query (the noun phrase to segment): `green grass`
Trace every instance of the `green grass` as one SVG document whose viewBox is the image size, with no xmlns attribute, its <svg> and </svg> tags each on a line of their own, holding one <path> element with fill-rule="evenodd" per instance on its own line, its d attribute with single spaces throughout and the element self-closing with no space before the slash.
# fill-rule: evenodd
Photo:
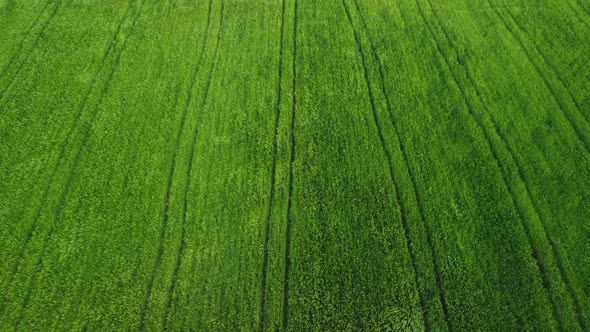
<svg viewBox="0 0 590 332">
<path fill-rule="evenodd" d="M 0 0 L 0 263 L 0 330 L 112 331 L 117 330 L 276 331 L 517 331 L 587 331 L 590 327 L 590 147 L 590 4 L 583 0 L 545 1 L 517 0 L 386 1 L 370 0 L 234 0 L 164 1 Z"/>
</svg>

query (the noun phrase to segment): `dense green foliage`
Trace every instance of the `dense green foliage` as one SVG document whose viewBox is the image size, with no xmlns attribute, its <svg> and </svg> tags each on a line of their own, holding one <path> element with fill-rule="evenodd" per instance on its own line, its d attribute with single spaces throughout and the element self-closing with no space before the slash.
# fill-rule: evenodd
<svg viewBox="0 0 590 332">
<path fill-rule="evenodd" d="M 590 3 L 585 0 L 448 0 L 338 0 L 324 1 L 302 0 L 0 0 L 0 330 L 78 331 L 151 330 L 244 331 L 536 330 L 587 331 L 590 327 L 590 18 Z"/>
</svg>

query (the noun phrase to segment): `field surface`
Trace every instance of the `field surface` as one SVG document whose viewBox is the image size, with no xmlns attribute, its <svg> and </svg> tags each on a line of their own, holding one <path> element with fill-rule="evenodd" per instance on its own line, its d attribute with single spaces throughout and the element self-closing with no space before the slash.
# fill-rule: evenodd
<svg viewBox="0 0 590 332">
<path fill-rule="evenodd" d="M 79 0 L 0 0 L 0 331 L 154 331 L 590 331 L 590 1 L 584 0 Z"/>
</svg>

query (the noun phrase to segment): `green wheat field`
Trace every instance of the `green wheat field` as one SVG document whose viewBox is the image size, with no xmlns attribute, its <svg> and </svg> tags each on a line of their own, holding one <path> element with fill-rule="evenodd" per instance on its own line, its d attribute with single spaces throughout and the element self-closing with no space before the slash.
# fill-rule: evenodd
<svg viewBox="0 0 590 332">
<path fill-rule="evenodd" d="M 590 331 L 590 0 L 0 0 L 0 331 Z"/>
</svg>

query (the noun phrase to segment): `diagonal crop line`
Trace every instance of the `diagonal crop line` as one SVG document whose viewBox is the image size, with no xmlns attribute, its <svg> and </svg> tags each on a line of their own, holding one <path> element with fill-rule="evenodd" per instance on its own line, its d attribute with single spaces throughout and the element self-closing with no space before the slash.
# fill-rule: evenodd
<svg viewBox="0 0 590 332">
<path fill-rule="evenodd" d="M 515 195 L 511 186 L 509 185 L 507 176 L 502 163 L 500 161 L 495 148 L 492 143 L 489 135 L 480 119 L 475 115 L 474 108 L 467 96 L 463 88 L 455 74 L 446 56 L 445 56 L 439 41 L 425 16 L 423 9 L 418 0 L 416 2 L 422 19 L 433 39 L 435 43 L 437 51 L 445 63 L 446 66 L 451 74 L 454 83 L 461 92 L 464 101 L 468 109 L 470 115 L 475 121 L 483 135 L 490 150 L 497 166 L 501 171 L 502 176 L 505 187 L 508 189 L 514 209 L 519 213 L 519 219 L 524 229 L 529 244 L 533 252 L 533 258 L 542 276 L 544 271 L 539 261 L 537 250 L 533 245 L 531 239 L 528 229 L 525 225 L 523 216 L 521 210 L 517 207 Z M 553 315 L 556 316 L 556 311 L 553 307 Z"/>
<path fill-rule="evenodd" d="M 427 242 L 433 262 L 433 266 L 435 270 L 435 279 L 439 294 L 439 299 L 443 308 L 444 319 L 448 329 L 450 330 L 448 314 L 448 306 L 440 278 L 441 274 L 436 258 L 430 232 L 424 220 L 426 220 L 422 203 L 417 188 L 415 175 L 410 166 L 408 154 L 393 113 L 393 109 L 391 101 L 385 87 L 385 76 L 382 63 L 374 44 L 370 33 L 367 27 L 366 21 L 358 4 L 357 0 L 353 1 L 360 18 L 363 28 L 367 34 L 370 45 L 371 52 L 377 61 L 379 77 L 381 84 L 381 93 L 385 96 L 386 105 L 393 130 L 398 140 L 398 147 L 402 153 L 402 156 L 406 170 L 409 174 L 413 192 L 416 200 L 420 217 L 422 222 L 425 226 L 425 231 Z M 427 295 L 423 289 L 419 287 L 420 300 L 422 309 L 425 327 L 426 330 L 431 330 L 430 324 L 426 314 L 427 310 L 424 299 Z M 408 248 L 414 264 L 414 271 L 416 271 L 416 265 L 415 260 L 416 254 L 411 243 L 411 238 L 409 232 L 405 232 L 408 240 Z M 399 197 L 398 202 L 402 210 L 402 216 L 407 208 L 405 203 Z M 416 284 L 418 285 L 418 277 L 416 273 Z M 393 171 L 391 173 L 393 178 Z"/>
<path fill-rule="evenodd" d="M 178 280 L 178 275 L 182 261 L 181 259 L 186 245 L 186 227 L 188 216 L 188 194 L 192 178 L 192 171 L 195 158 L 195 154 L 198 136 L 198 125 L 195 125 L 190 146 L 189 159 L 189 163 L 187 169 L 187 173 L 183 196 L 183 208 L 180 239 L 181 237 L 181 242 L 176 254 L 173 274 L 171 284 L 168 290 L 166 306 L 162 322 L 164 330 L 168 328 L 169 317 L 172 307 L 172 299 Z M 219 55 L 219 47 L 222 35 L 224 12 L 224 0 L 222 0 L 220 12 L 220 20 L 215 47 L 212 65 L 208 73 L 207 78 L 204 97 L 198 109 L 202 111 L 205 107 L 209 97 L 212 76 L 217 64 Z"/>
<path fill-rule="evenodd" d="M 205 31 L 198 58 L 193 69 L 188 90 L 188 95 L 183 110 L 177 135 L 175 141 L 175 146 L 167 180 L 167 186 L 164 204 L 165 204 L 162 219 L 159 238 L 159 246 L 155 264 L 148 282 L 147 292 L 142 309 L 140 325 L 139 330 L 145 330 L 145 321 L 147 317 L 147 310 L 153 287 L 157 271 L 162 259 L 164 247 L 163 246 L 164 238 L 168 223 L 169 217 L 169 204 L 170 200 L 172 183 L 176 169 L 176 161 L 183 131 L 184 131 L 186 119 L 196 84 L 196 78 L 199 71 L 204 57 L 205 49 L 208 40 L 211 18 L 212 0 L 210 0 L 208 6 Z"/>
<path fill-rule="evenodd" d="M 59 198 L 52 222 L 48 233 L 46 234 L 43 247 L 35 265 L 36 267 L 33 277 L 32 285 L 27 289 L 22 308 L 18 321 L 22 321 L 23 315 L 31 296 L 34 286 L 35 279 L 41 271 L 43 260 L 43 255 L 46 250 L 52 234 L 56 226 L 67 196 L 70 192 L 75 172 L 79 164 L 81 154 L 90 136 L 90 129 L 97 115 L 100 106 L 118 65 L 121 57 L 126 48 L 127 43 L 143 10 L 146 0 L 142 0 L 141 5 L 134 18 L 129 32 L 125 37 L 121 48 L 116 56 L 114 65 L 110 69 L 110 71 L 103 87 L 97 103 L 93 111 L 92 117 L 86 127 L 82 138 L 81 145 L 76 153 L 73 161 L 73 165 L 66 179 L 65 186 Z"/>
<path fill-rule="evenodd" d="M 579 12 L 572 4 L 570 0 L 567 0 L 565 1 L 570 9 L 575 15 L 578 20 L 579 21 L 586 26 L 586 28 L 590 29 L 590 25 L 586 20 L 582 18 Z"/>
<path fill-rule="evenodd" d="M 57 13 L 63 1 L 64 0 L 60 0 L 54 8 L 49 18 L 43 25 L 39 33 L 35 39 L 32 46 L 26 54 L 23 60 L 17 68 L 13 76 L 9 79 L 8 83 L 4 89 L 0 93 L 0 102 L 3 101 L 9 88 L 13 85 L 21 71 L 33 52 L 37 47 L 45 31 L 50 24 L 53 20 Z M 13 60 L 11 60 L 10 66 Z M 8 67 L 5 69 L 8 70 Z"/>
<path fill-rule="evenodd" d="M 377 112 L 373 89 L 370 79 L 365 57 L 359 34 L 354 25 L 350 10 L 346 1 L 341 0 L 347 15 L 361 59 L 365 81 L 369 97 L 372 113 L 372 118 L 376 128 L 381 147 L 385 155 L 388 166 L 389 177 L 396 195 L 396 200 L 400 208 L 401 220 L 407 249 L 410 255 L 416 288 L 420 289 L 417 270 L 416 254 L 413 250 L 412 242 L 407 222 L 407 213 L 405 205 L 402 201 L 401 196 L 393 167 L 391 153 L 387 147 L 383 134 L 383 132 Z M 430 325 L 425 315 L 426 309 L 423 294 L 419 291 L 419 297 L 421 309 L 422 319 L 426 330 L 430 330 Z M 445 298 L 443 294 L 441 287 L 441 297 Z"/>
<path fill-rule="evenodd" d="M 580 1 L 581 0 L 576 0 L 576 2 L 579 6 L 584 11 L 586 15 L 590 16 L 590 10 L 585 7 Z"/>
<path fill-rule="evenodd" d="M 522 25 L 514 16 L 512 12 L 508 5 L 506 11 L 511 19 L 515 24 L 518 30 L 525 34 L 528 39 L 530 40 L 536 51 L 540 56 L 543 61 L 551 71 L 552 71 L 559 82 L 568 94 L 574 105 L 579 114 L 590 124 L 590 115 L 582 111 L 578 103 L 577 99 L 573 96 L 572 92 L 568 89 L 564 81 L 559 72 L 552 63 L 548 61 L 544 53 L 540 49 L 538 44 L 530 35 L 528 31 L 524 29 Z M 504 23 L 504 25 L 515 39 L 520 39 L 520 37 L 517 37 L 513 30 L 509 29 L 507 24 L 501 16 L 496 7 L 493 7 L 495 13 Z M 530 62 L 533 62 L 530 55 L 527 50 L 527 55 Z M 524 43 L 521 42 L 521 45 L 524 51 L 525 50 Z M 544 76 L 538 69 L 539 75 Z M 546 84 L 549 82 L 544 78 L 543 78 Z M 492 6 L 489 0 L 487 0 L 489 5 Z"/>
<path fill-rule="evenodd" d="M 294 5 L 293 39 L 292 72 L 293 76 L 292 81 L 292 105 L 291 112 L 290 135 L 290 152 L 289 175 L 289 183 L 288 198 L 286 218 L 285 245 L 285 266 L 283 282 L 283 308 L 282 323 L 283 331 L 288 331 L 289 297 L 289 277 L 291 261 L 290 253 L 291 245 L 292 208 L 294 180 L 294 168 L 296 147 L 295 132 L 296 108 L 297 104 L 296 91 L 297 69 L 296 61 L 297 59 L 297 34 L 298 12 L 298 0 L 295 0 Z"/>
<path fill-rule="evenodd" d="M 47 1 L 43 7 L 31 26 L 28 28 L 24 34 L 25 35 L 21 41 L 17 50 L 5 66 L 0 74 L 0 80 L 10 68 L 14 62 L 22 52 L 25 43 L 34 27 L 36 26 L 47 9 L 51 3 L 51 1 Z"/>
<path fill-rule="evenodd" d="M 74 121 L 71 126 L 65 140 L 62 144 L 59 151 L 57 160 L 55 165 L 51 172 L 50 179 L 47 185 L 44 189 L 41 203 L 38 207 L 35 213 L 32 224 L 27 232 L 23 246 L 19 252 L 15 266 L 13 268 L 11 275 L 11 280 L 17 272 L 27 246 L 31 239 L 38 225 L 42 210 L 48 199 L 49 191 L 55 180 L 60 163 L 64 156 L 66 149 L 70 144 L 74 133 L 82 116 L 83 111 L 87 104 L 91 92 L 96 84 L 99 75 L 113 47 L 116 42 L 116 38 L 120 31 L 122 25 L 131 9 L 134 0 L 131 0 L 123 18 L 120 23 L 111 41 L 104 54 L 99 66 L 89 87 L 75 116 Z"/>
<path fill-rule="evenodd" d="M 77 308 L 79 304 L 82 299 L 82 296 L 75 296 L 73 301 L 69 301 L 67 304 L 67 308 Z M 175 90 L 174 104 L 172 109 L 176 109 L 178 105 L 180 97 L 180 85 L 176 85 L 174 90 Z M 73 290 L 69 291 L 68 294 L 78 294 L 82 285 L 82 278 L 78 278 L 74 287 Z M 128 171 L 123 180 L 123 184 L 120 188 L 124 188 L 124 192 L 127 193 L 125 190 L 129 185 L 131 175 Z M 78 242 L 81 233 L 84 228 L 83 226 L 79 226 L 73 242 L 74 243 Z M 133 153 L 127 163 L 129 165 L 134 165 L 137 159 L 137 153 Z M 130 144 L 125 145 L 129 148 Z"/>
<path fill-rule="evenodd" d="M 574 131 L 585 148 L 586 152 L 590 153 L 590 143 L 585 139 L 581 129 L 577 126 L 575 122 L 566 111 L 567 107 L 563 103 L 562 99 L 558 97 L 554 88 L 548 81 L 546 77 L 543 73 L 540 67 L 532 58 L 530 52 L 520 37 L 516 35 L 514 31 L 510 27 L 502 15 L 498 11 L 496 7 L 491 4 L 489 0 L 486 0 L 507 31 L 512 35 L 513 39 L 517 41 L 521 49 L 526 56 L 530 64 L 534 67 L 537 74 L 542 80 L 554 99 L 558 105 L 560 111 Z M 585 118 L 587 122 L 590 122 L 587 115 L 580 111 L 576 101 L 572 96 L 570 91 L 566 88 L 576 107 L 579 113 Z M 551 67 L 537 47 L 537 51 L 545 61 L 547 65 L 555 71 L 554 67 Z M 516 21 L 510 12 L 508 12 L 512 18 L 513 21 Z M 558 76 L 558 80 L 563 84 L 563 82 Z"/>
<path fill-rule="evenodd" d="M 464 66 L 469 80 L 476 91 L 479 100 L 488 116 L 489 117 L 496 135 L 500 138 L 506 147 L 512 159 L 516 166 L 520 180 L 524 183 L 526 192 L 528 199 L 532 204 L 536 215 L 540 222 L 544 235 L 552 250 L 553 255 L 556 260 L 561 279 L 563 280 L 569 294 L 576 306 L 576 312 L 578 320 L 582 330 L 585 330 L 585 325 L 581 317 L 583 311 L 579 302 L 579 299 L 575 296 L 568 278 L 565 272 L 564 264 L 557 252 L 555 241 L 550 236 L 547 228 L 545 219 L 540 212 L 540 210 L 536 202 L 533 197 L 529 182 L 525 176 L 521 166 L 512 148 L 502 134 L 496 121 L 487 107 L 484 102 L 478 87 L 466 66 Z M 433 9 L 433 13 L 444 33 L 446 38 L 451 46 L 455 48 L 447 32 L 441 23 L 437 13 Z"/>
<path fill-rule="evenodd" d="M 558 254 L 555 242 L 549 234 L 545 218 L 533 197 L 529 182 L 524 174 L 522 167 L 512 147 L 508 143 L 505 137 L 502 133 L 492 113 L 488 108 L 484 101 L 480 90 L 467 66 L 461 65 L 465 70 L 466 74 L 471 86 L 473 86 L 479 101 L 483 105 L 483 109 L 489 118 L 493 128 L 493 132 L 501 141 L 509 153 L 510 157 L 514 163 L 520 180 L 524 185 L 526 194 L 528 198 L 527 200 L 531 202 L 535 215 L 539 220 L 545 238 L 551 247 L 552 253 L 557 263 L 557 267 L 561 278 L 571 299 L 573 300 L 579 325 L 584 331 L 586 328 L 582 316 L 583 309 L 571 286 L 571 283 L 565 271 L 564 263 Z M 451 47 L 456 51 L 456 47 L 442 23 L 436 11 L 432 9 L 432 12 L 444 34 L 446 39 Z M 541 263 L 540 267 L 544 286 L 548 290 L 551 286 L 551 282 L 546 276 L 544 267 Z M 556 303 L 552 303 L 554 307 L 553 310 L 557 312 Z M 538 260 L 538 255 L 534 250 L 533 255 L 537 255 L 536 260 Z M 524 221 L 524 217 L 521 212 L 521 217 Z"/>
<path fill-rule="evenodd" d="M 285 0 L 283 0 L 282 3 L 279 57 L 278 72 L 277 97 L 275 112 L 273 146 L 273 157 L 271 167 L 271 181 L 269 193 L 269 201 L 265 221 L 265 228 L 263 254 L 262 269 L 261 292 L 260 306 L 259 329 L 262 332 L 264 329 L 266 314 L 266 296 L 267 292 L 266 287 L 267 281 L 268 259 L 268 246 L 270 235 L 270 222 L 275 196 L 276 169 L 277 159 L 278 133 L 280 114 L 280 109 L 282 98 L 282 80 L 283 74 L 282 69 L 283 65 L 284 43 L 284 36 Z"/>
<path fill-rule="evenodd" d="M 524 214 L 518 205 L 514 190 L 509 184 L 506 166 L 499 161 L 496 149 L 491 142 L 490 134 L 485 130 L 485 126 L 475 114 L 473 106 L 467 97 L 455 74 L 451 69 L 451 65 L 443 54 L 442 48 L 439 43 L 430 25 L 428 24 L 420 5 L 417 1 L 422 17 L 437 45 L 437 49 L 439 53 L 444 60 L 452 75 L 455 83 L 461 91 L 470 114 L 475 120 L 484 135 L 498 167 L 500 168 L 504 183 L 510 194 L 512 203 L 519 215 L 519 219 L 527 238 L 528 243 L 532 250 L 532 255 L 540 275 L 543 286 L 548 292 L 551 287 L 551 282 L 547 274 L 545 266 L 541 263 L 538 249 L 533 244 L 530 230 L 526 224 Z M 528 184 L 524 177 L 523 172 L 517 160 L 513 151 L 499 130 L 497 125 L 486 106 L 475 82 L 468 71 L 466 71 L 471 84 L 475 87 L 477 95 L 492 123 L 495 135 L 503 142 L 516 166 L 520 181 L 524 183 L 528 200 L 531 202 L 535 214 L 541 223 L 542 228 L 546 238 L 551 247 L 557 263 L 563 280 L 564 273 L 552 239 L 548 237 L 544 219 L 543 219 L 535 202 L 532 197 Z M 552 311 L 553 317 L 559 324 L 563 323 L 558 319 L 556 303 L 549 298 L 552 305 Z M 442 29 L 450 45 L 454 47 L 446 31 L 442 25 L 435 11 L 433 10 L 434 15 Z M 584 326 L 580 319 L 578 314 L 578 320 L 581 326 Z"/>
</svg>

